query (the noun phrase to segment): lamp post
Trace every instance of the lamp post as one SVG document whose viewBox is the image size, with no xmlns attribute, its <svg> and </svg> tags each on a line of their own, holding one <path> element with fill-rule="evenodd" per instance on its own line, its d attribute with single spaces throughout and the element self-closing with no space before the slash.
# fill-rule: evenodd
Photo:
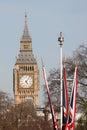
<svg viewBox="0 0 87 130">
<path fill-rule="evenodd" d="M 62 130 L 62 124 L 63 110 L 62 111 L 63 103 L 63 97 L 62 99 L 63 95 L 63 91 L 62 93 L 63 88 L 62 79 L 62 47 L 64 40 L 64 38 L 62 36 L 62 32 L 60 32 L 60 35 L 58 39 L 60 47 L 60 82 L 61 96 L 61 130 Z"/>
</svg>

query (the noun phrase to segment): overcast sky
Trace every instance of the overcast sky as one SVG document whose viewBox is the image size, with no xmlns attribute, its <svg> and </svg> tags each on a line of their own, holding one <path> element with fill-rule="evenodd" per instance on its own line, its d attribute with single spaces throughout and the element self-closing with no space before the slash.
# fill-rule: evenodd
<svg viewBox="0 0 87 130">
<path fill-rule="evenodd" d="M 59 47 L 58 42 L 57 40 L 59 36 L 59 32 L 63 32 L 64 40 L 63 51 L 63 55 L 67 57 L 68 56 L 72 56 L 73 51 L 78 48 L 79 45 L 82 44 L 87 43 L 87 0 L 6 0 L 0 0 L 0 75 L 1 73 L 0 80 L 0 89 L 7 92 L 13 95 L 13 70 L 15 63 L 15 57 L 19 54 L 20 42 L 20 38 L 21 38 L 24 26 L 24 20 L 25 10 L 27 11 L 28 23 L 29 31 L 32 38 L 33 50 L 34 55 L 37 59 L 38 65 L 40 69 L 40 74 L 41 72 L 41 57 L 43 57 L 47 74 L 48 74 L 50 69 L 59 67 Z"/>
</svg>

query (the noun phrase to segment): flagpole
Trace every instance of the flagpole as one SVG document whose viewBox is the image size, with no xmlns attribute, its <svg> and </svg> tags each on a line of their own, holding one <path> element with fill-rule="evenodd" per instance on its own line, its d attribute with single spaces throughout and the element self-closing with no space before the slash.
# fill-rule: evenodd
<svg viewBox="0 0 87 130">
<path fill-rule="evenodd" d="M 60 35 L 58 39 L 60 47 L 60 82 L 61 96 L 61 130 L 62 130 L 62 123 L 63 111 L 62 106 L 63 108 L 63 97 L 62 99 L 63 95 L 63 91 L 62 93 L 63 88 L 62 79 L 62 47 L 64 39 L 62 36 L 62 32 L 60 32 Z"/>
</svg>

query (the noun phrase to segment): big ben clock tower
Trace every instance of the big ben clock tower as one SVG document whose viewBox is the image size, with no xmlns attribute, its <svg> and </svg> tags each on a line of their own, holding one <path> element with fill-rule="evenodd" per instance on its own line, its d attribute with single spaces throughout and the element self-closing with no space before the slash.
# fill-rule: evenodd
<svg viewBox="0 0 87 130">
<path fill-rule="evenodd" d="M 18 56 L 17 57 L 14 69 L 13 70 L 13 86 L 14 94 L 15 104 L 18 104 L 23 102 L 27 99 L 31 99 L 33 102 L 35 107 L 39 106 L 38 105 L 38 100 L 39 84 L 39 70 L 38 68 L 36 58 L 35 60 L 32 48 L 32 40 L 28 30 L 27 21 L 27 16 L 25 13 L 25 22 L 23 34 L 20 41 L 20 52 Z"/>
</svg>

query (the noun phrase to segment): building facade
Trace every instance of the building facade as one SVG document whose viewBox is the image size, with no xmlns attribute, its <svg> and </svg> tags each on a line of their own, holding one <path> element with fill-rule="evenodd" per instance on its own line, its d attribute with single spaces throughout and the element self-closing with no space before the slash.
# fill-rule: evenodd
<svg viewBox="0 0 87 130">
<path fill-rule="evenodd" d="M 25 13 L 25 20 L 23 34 L 20 41 L 20 51 L 18 56 L 17 56 L 15 65 L 13 71 L 13 86 L 14 96 L 15 104 L 18 104 L 23 102 L 29 99 L 33 101 L 35 107 L 39 106 L 38 105 L 38 101 L 39 85 L 39 71 L 36 59 L 35 59 L 32 48 L 32 39 L 29 33 L 28 27 L 27 24 L 27 16 Z"/>
</svg>

